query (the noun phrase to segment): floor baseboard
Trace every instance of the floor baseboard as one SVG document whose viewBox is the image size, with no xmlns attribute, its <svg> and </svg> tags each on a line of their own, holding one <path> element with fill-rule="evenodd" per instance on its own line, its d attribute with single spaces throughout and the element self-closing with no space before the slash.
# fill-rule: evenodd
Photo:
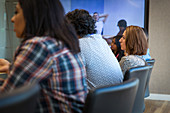
<svg viewBox="0 0 170 113">
<path fill-rule="evenodd" d="M 146 99 L 155 100 L 159 100 L 170 101 L 170 95 L 166 94 L 155 94 L 151 93 L 149 97 L 145 98 Z"/>
</svg>

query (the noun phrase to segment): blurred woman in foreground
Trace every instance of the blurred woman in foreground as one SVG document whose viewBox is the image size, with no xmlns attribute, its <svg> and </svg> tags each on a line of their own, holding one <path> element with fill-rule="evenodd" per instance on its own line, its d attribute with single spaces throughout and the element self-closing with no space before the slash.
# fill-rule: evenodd
<svg viewBox="0 0 170 113">
<path fill-rule="evenodd" d="M 9 73 L 8 77 L 1 89 L 1 92 L 11 91 L 20 86 L 25 85 L 31 84 L 35 82 L 39 84 L 41 88 L 40 98 L 37 101 L 37 107 L 36 112 L 41 113 L 70 113 L 81 112 L 87 91 L 87 86 L 85 80 L 85 68 L 81 59 L 78 54 L 80 50 L 78 40 L 75 32 L 73 28 L 67 22 L 64 16 L 64 10 L 59 0 L 18 0 L 18 4 L 16 6 L 16 11 L 14 15 L 11 20 L 14 24 L 14 30 L 18 38 L 22 39 L 22 41 L 15 53 L 14 60 L 12 64 L 7 61 L 3 59 L 0 59 L 0 64 L 2 67 L 0 71 L 5 71 Z"/>
</svg>

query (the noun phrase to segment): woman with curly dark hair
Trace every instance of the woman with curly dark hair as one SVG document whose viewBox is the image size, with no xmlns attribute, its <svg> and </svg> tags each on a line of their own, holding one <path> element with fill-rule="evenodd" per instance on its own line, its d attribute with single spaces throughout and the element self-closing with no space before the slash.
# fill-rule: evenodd
<svg viewBox="0 0 170 113">
<path fill-rule="evenodd" d="M 71 21 L 71 22 L 73 25 L 76 31 L 78 36 L 80 37 L 84 37 L 86 35 L 96 33 L 95 26 L 95 21 L 91 16 L 88 11 L 81 9 L 82 10 L 76 9 L 73 11 L 68 13 L 66 16 L 69 21 Z"/>
<path fill-rule="evenodd" d="M 109 85 L 122 82 L 123 78 L 122 72 L 118 62 L 107 43 L 102 37 L 100 34 L 93 34 L 96 32 L 95 29 L 95 21 L 89 13 L 88 11 L 82 9 L 80 10 L 77 9 L 71 12 L 70 12 L 66 15 L 67 19 L 71 22 L 75 29 L 79 38 L 80 49 L 81 51 L 81 56 L 83 60 L 83 62 L 86 68 L 87 76 L 87 80 L 89 88 L 91 89 L 102 86 Z"/>
</svg>

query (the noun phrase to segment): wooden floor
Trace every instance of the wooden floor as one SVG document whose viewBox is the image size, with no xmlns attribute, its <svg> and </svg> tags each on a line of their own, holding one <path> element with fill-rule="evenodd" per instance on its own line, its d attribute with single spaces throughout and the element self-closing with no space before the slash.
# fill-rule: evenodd
<svg viewBox="0 0 170 113">
<path fill-rule="evenodd" d="M 143 113 L 170 113 L 170 101 L 166 101 L 152 100 L 145 100 L 145 112 Z"/>
</svg>

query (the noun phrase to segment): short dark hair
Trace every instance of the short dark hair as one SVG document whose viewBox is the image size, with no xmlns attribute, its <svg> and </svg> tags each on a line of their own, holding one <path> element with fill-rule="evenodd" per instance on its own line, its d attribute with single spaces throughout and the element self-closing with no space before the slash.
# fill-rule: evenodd
<svg viewBox="0 0 170 113">
<path fill-rule="evenodd" d="M 77 53 L 80 51 L 78 39 L 73 27 L 68 23 L 64 16 L 64 10 L 59 0 L 18 0 L 21 7 L 23 11 L 24 18 L 26 22 L 26 26 L 25 29 L 23 33 L 24 39 L 23 41 L 36 36 L 49 36 L 56 39 L 56 41 L 60 41 L 64 43 L 73 53 Z"/>
<path fill-rule="evenodd" d="M 99 14 L 98 12 L 94 12 L 93 15 L 96 14 L 100 15 Z"/>
<path fill-rule="evenodd" d="M 126 28 L 127 27 L 127 23 L 126 20 L 122 19 L 120 21 L 119 19 L 117 26 L 121 27 L 125 27 Z"/>
<path fill-rule="evenodd" d="M 81 37 L 86 36 L 84 35 L 96 33 L 95 26 L 95 21 L 89 13 L 89 12 L 83 9 L 75 9 L 75 10 L 66 14 L 67 19 L 69 20 L 74 27 L 77 33 L 77 35 L 79 35 Z"/>
<path fill-rule="evenodd" d="M 147 38 L 142 28 L 137 26 L 131 26 L 133 25 L 129 26 L 126 28 L 126 37 L 125 41 L 126 47 L 126 52 L 130 55 L 146 55 L 148 47 L 147 40 Z"/>
</svg>

